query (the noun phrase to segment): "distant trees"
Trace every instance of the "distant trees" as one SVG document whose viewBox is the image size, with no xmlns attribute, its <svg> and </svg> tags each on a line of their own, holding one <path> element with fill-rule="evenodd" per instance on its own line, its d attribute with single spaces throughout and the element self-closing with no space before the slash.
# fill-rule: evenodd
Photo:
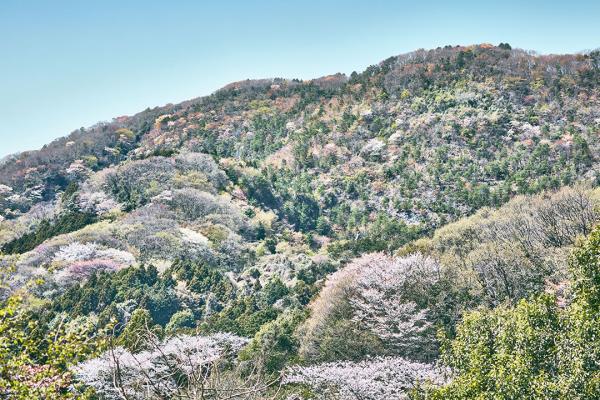
<svg viewBox="0 0 600 400">
<path fill-rule="evenodd" d="M 174 173 L 174 168 L 173 164 L 169 159 L 162 157 L 156 157 L 154 158 L 127 163 L 114 170 L 112 173 L 106 175 L 106 184 L 110 192 L 116 197 L 118 201 L 125 204 L 125 210 L 132 210 L 149 202 L 152 197 L 160 194 Z"/>
<path fill-rule="evenodd" d="M 259 108 L 259 114 L 252 119 L 250 128 L 252 134 L 247 136 L 242 144 L 241 142 L 239 151 L 244 159 L 249 159 L 253 160 L 263 158 L 267 155 L 271 154 L 283 146 L 284 140 L 288 133 L 285 126 L 287 121 L 285 115 L 276 113 L 269 113 L 269 109 L 263 106 L 263 109 Z"/>
<path fill-rule="evenodd" d="M 132 301 L 134 308 L 144 308 L 148 310 L 154 322 L 163 325 L 167 324 L 173 314 L 179 310 L 180 302 L 173 290 L 174 282 L 169 278 L 160 279 L 156 268 L 152 266 L 145 267 L 129 267 L 113 273 L 101 271 L 91 275 L 89 279 L 81 285 L 71 286 L 54 301 L 53 308 L 57 311 L 63 311 L 75 316 L 83 316 L 95 313 L 101 317 L 102 322 L 106 322 L 114 318 L 122 322 L 126 319 L 118 309 L 118 305 Z"/>
<path fill-rule="evenodd" d="M 88 243 L 73 242 L 67 245 L 62 246 L 55 252 L 52 260 L 56 269 L 54 276 L 57 282 L 62 285 L 67 286 L 73 284 L 74 282 L 81 283 L 93 275 L 102 272 L 113 272 L 132 265 L 135 261 L 135 257 L 129 252 L 111 248 L 107 248 L 92 242 Z"/>
<path fill-rule="evenodd" d="M 108 194 L 103 191 L 98 191 L 84 190 L 88 188 L 84 186 L 77 196 L 76 200 L 78 208 L 85 212 L 91 213 L 101 217 L 113 210 L 120 210 L 120 204 Z"/>
<path fill-rule="evenodd" d="M 75 397 L 78 386 L 65 371 L 74 362 L 103 353 L 87 370 L 99 397 L 266 397 L 263 392 L 285 370 L 291 382 L 281 391 L 326 398 L 403 398 L 428 377 L 437 382 L 438 371 L 431 365 L 443 350 L 445 362 L 454 370 L 454 384 L 425 395 L 494 398 L 586 398 L 597 392 L 594 308 L 581 299 L 593 297 L 594 252 L 588 251 L 581 271 L 569 275 L 567 260 L 570 248 L 598 222 L 599 190 L 560 187 L 582 181 L 598 183 L 598 52 L 568 56 L 536 56 L 501 45 L 450 46 L 393 57 L 350 77 L 334 76 L 307 82 L 278 79 L 237 83 L 208 97 L 158 108 L 79 131 L 42 149 L 0 161 L 0 274 L 10 277 L 0 288 L 0 373 L 2 397 L 45 398 Z M 252 338 L 244 349 L 219 358 L 217 362 L 201 362 L 194 374 L 179 370 L 197 352 L 189 342 L 170 341 L 181 334 L 210 348 L 214 343 L 197 334 L 226 333 Z M 113 332 L 111 347 L 95 334 L 105 328 Z M 442 351 L 436 329 L 445 334 Z M 25 296 L 18 304 L 11 294 Z M 73 330 L 78 323 L 90 331 Z"/>
<path fill-rule="evenodd" d="M 384 214 L 379 214 L 372 222 L 365 227 L 365 231 L 359 230 L 358 234 L 345 243 L 339 243 L 341 251 L 348 249 L 354 255 L 358 255 L 371 252 L 384 251 L 390 252 L 419 237 L 423 234 L 424 227 L 415 224 L 409 225 L 400 219 L 391 218 Z M 332 247 L 332 252 L 338 251 L 335 247 Z"/>
<path fill-rule="evenodd" d="M 149 203 L 151 199 L 166 190 L 170 190 L 177 186 L 181 186 L 181 180 L 187 176 L 190 180 L 190 186 L 194 185 L 193 179 L 198 182 L 201 178 L 205 178 L 204 184 L 199 186 L 204 190 L 213 193 L 224 186 L 227 179 L 224 173 L 218 167 L 209 155 L 193 153 L 184 153 L 171 158 L 161 157 L 152 157 L 147 159 L 128 162 L 123 164 L 106 174 L 105 181 L 107 188 L 116 198 L 120 202 L 124 204 L 126 209 L 130 210 Z"/>
<path fill-rule="evenodd" d="M 208 193 L 193 189 L 185 188 L 187 189 L 178 189 L 173 192 L 167 202 L 184 220 L 195 220 L 209 215 L 210 214 L 218 214 L 224 212 L 226 207 L 220 199 Z"/>
<path fill-rule="evenodd" d="M 239 183 L 241 187 L 246 193 L 249 201 L 253 204 L 257 204 L 266 208 L 275 210 L 280 207 L 281 201 L 276 195 L 271 184 L 264 176 L 257 174 L 245 174 L 240 177 Z"/>
<path fill-rule="evenodd" d="M 478 301 L 497 306 L 506 300 L 515 302 L 541 290 L 550 282 L 557 283 L 566 280 L 567 258 L 569 249 L 575 242 L 578 236 L 588 234 L 599 218 L 596 208 L 598 203 L 598 191 L 565 187 L 558 191 L 530 197 L 517 197 L 496 211 L 484 209 L 473 216 L 437 230 L 432 239 L 418 240 L 403 250 L 408 252 L 419 250 L 439 259 L 444 266 L 458 274 L 458 280 L 475 278 L 484 294 Z"/>
<path fill-rule="evenodd" d="M 57 235 L 72 232 L 82 228 L 96 221 L 96 216 L 91 213 L 75 210 L 62 213 L 52 220 L 42 220 L 34 230 L 10 241 L 2 246 L 2 251 L 9 254 L 15 254 L 27 252 L 33 249 L 47 239 Z"/>
<path fill-rule="evenodd" d="M 290 223 L 294 225 L 298 230 L 307 231 L 313 230 L 316 228 L 317 222 L 320 212 L 320 208 L 317 202 L 310 195 L 304 194 L 298 194 L 293 196 L 283 204 L 282 212 L 286 215 Z"/>
</svg>

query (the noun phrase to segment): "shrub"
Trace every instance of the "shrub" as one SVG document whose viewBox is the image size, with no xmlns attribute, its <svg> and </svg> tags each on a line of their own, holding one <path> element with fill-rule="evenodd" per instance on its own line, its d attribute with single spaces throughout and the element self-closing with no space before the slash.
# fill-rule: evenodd
<svg viewBox="0 0 600 400">
<path fill-rule="evenodd" d="M 292 363 L 297 356 L 297 352 L 299 345 L 298 339 L 295 335 L 295 330 L 305 317 L 305 313 L 299 310 L 291 310 L 280 315 L 274 320 L 263 325 L 248 345 L 242 351 L 239 356 L 240 360 L 252 362 L 263 362 L 266 373 L 277 373 L 282 370 L 285 365 Z"/>
<path fill-rule="evenodd" d="M 177 331 L 183 328 L 193 328 L 195 325 L 195 318 L 193 312 L 190 310 L 187 309 L 178 311 L 172 315 L 169 322 L 166 326 L 165 331 L 168 333 L 172 333 Z"/>
</svg>

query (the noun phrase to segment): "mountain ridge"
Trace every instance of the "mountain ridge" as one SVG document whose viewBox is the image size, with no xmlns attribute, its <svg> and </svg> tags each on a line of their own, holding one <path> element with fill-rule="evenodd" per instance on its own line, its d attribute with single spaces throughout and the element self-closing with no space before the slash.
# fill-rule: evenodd
<svg viewBox="0 0 600 400">
<path fill-rule="evenodd" d="M 332 77 L 343 76 L 347 77 L 346 73 L 340 72 L 335 73 L 305 80 L 294 78 L 279 78 L 275 77 L 265 78 L 251 78 L 243 79 L 226 84 L 220 88 L 211 93 L 174 103 L 170 102 L 163 105 L 149 106 L 146 110 L 135 113 L 131 115 L 124 114 L 113 118 L 112 121 L 125 120 L 132 118 L 146 111 L 187 105 L 213 95 L 218 92 L 240 87 L 245 85 L 256 86 L 262 86 L 279 82 L 298 82 L 309 83 L 327 79 Z M 586 56 L 598 49 L 588 49 L 573 53 L 539 53 L 534 50 L 527 50 L 515 48 L 514 50 L 520 51 L 535 57 L 552 57 L 575 56 Z M 21 154 L 39 151 L 44 147 L 67 137 L 78 130 L 74 130 L 70 134 L 63 136 L 59 136 L 39 149 L 35 149 L 25 150 L 6 155 L 3 159 L 7 157 L 15 157 Z M 489 43 L 483 43 L 479 44 L 467 45 L 446 46 L 442 48 L 452 48 L 462 50 L 468 50 L 479 46 L 487 48 L 491 48 L 496 47 Z M 428 51 L 432 51 L 435 49 L 429 50 L 420 48 L 409 52 L 396 55 L 388 58 L 398 58 L 419 52 Z M 84 128 L 88 130 L 99 124 L 110 123 L 111 121 L 97 121 L 96 123 Z M 382 60 L 374 65 L 382 65 L 386 60 Z M 441 46 L 434 50 L 442 50 Z"/>
</svg>

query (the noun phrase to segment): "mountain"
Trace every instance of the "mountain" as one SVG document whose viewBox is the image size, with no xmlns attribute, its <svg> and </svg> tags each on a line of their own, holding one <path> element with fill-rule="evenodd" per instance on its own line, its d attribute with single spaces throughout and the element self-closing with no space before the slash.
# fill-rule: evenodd
<svg viewBox="0 0 600 400">
<path fill-rule="evenodd" d="M 379 399 L 406 395 L 420 378 L 438 386 L 453 385 L 433 364 L 446 354 L 434 331 L 446 331 L 448 339 L 464 340 L 470 313 L 479 308 L 501 310 L 546 292 L 570 305 L 573 277 L 568 259 L 580 236 L 591 236 L 598 217 L 600 170 L 600 52 L 571 55 L 537 55 L 502 43 L 419 50 L 382 61 L 360 73 L 332 75 L 308 81 L 278 78 L 235 82 L 206 97 L 152 109 L 80 129 L 39 149 L 10 156 L 0 163 L 0 233 L 3 313 L 13 319 L 5 332 L 24 333 L 24 339 L 7 347 L 39 347 L 17 363 L 13 353 L 0 354 L 0 394 L 45 397 L 98 395 L 102 398 L 166 398 L 196 390 L 193 374 L 218 358 L 228 383 L 211 386 L 218 399 L 228 385 L 257 399 L 276 395 Z M 169 357 L 184 365 L 181 354 L 194 353 L 194 368 L 149 377 L 134 355 L 156 364 L 170 347 Z M 121 383 L 110 384 L 110 364 L 117 359 L 102 351 L 116 346 L 123 357 Z M 369 381 L 369 368 L 395 377 L 385 390 Z M 345 375 L 363 376 L 363 386 L 351 389 Z M 39 321 L 36 333 L 26 329 L 30 321 Z M 149 381 L 165 383 L 165 388 L 150 387 Z M 204 345 L 200 352 L 191 338 Z M 44 337 L 62 338 L 53 344 Z M 184 377 L 172 383 L 173 374 Z"/>
</svg>

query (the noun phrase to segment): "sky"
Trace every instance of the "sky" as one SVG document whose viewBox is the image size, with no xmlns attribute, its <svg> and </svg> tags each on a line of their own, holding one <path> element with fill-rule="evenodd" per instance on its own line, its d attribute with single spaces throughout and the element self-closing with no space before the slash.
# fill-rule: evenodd
<svg viewBox="0 0 600 400">
<path fill-rule="evenodd" d="M 308 79 L 339 72 L 359 71 L 388 57 L 419 49 L 448 45 L 509 42 L 512 46 L 544 53 L 571 53 L 600 48 L 600 0 L 543 1 L 536 0 L 472 1 L 350 1 L 297 1 L 287 0 L 239 1 L 129 0 L 76 1 L 56 0 L 0 0 L 0 157 L 19 151 L 35 149 L 76 129 L 123 115 L 131 115 L 145 109 L 209 94 L 230 82 L 253 78 L 278 77 Z"/>
</svg>

